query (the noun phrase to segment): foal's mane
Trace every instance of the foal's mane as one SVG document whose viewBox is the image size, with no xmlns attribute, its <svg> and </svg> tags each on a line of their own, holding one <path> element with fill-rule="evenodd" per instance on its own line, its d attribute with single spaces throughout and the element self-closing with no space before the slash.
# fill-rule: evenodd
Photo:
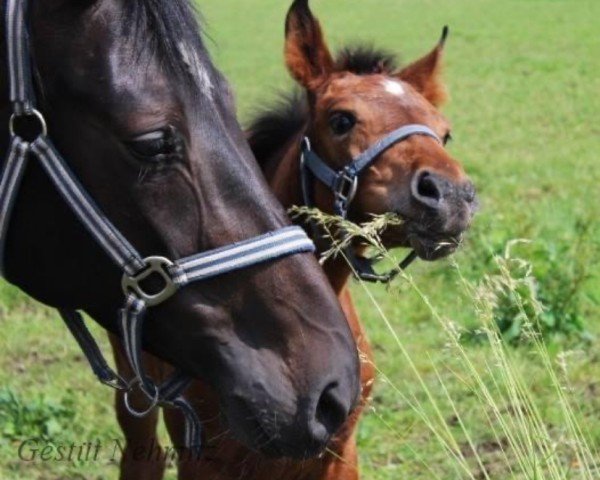
<svg viewBox="0 0 600 480">
<path fill-rule="evenodd" d="M 250 123 L 247 136 L 251 148 L 261 167 L 265 168 L 268 162 L 294 139 L 306 125 L 309 119 L 309 111 L 305 93 L 296 90 L 286 94 L 280 94 L 278 99 L 270 106 L 257 113 Z M 353 73 L 357 75 L 367 75 L 377 73 L 391 73 L 397 70 L 399 65 L 396 56 L 384 50 L 365 45 L 358 45 L 343 48 L 336 56 L 336 71 Z"/>
</svg>

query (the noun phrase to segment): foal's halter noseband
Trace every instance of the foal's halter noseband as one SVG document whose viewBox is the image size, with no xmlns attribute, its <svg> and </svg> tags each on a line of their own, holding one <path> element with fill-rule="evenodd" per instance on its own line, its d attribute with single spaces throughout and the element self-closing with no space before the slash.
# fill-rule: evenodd
<svg viewBox="0 0 600 480">
<path fill-rule="evenodd" d="M 357 192 L 360 175 L 377 160 L 380 155 L 396 144 L 416 135 L 422 135 L 430 137 L 443 144 L 438 135 L 430 128 L 424 125 L 413 124 L 399 128 L 378 141 L 346 165 L 343 169 L 336 171 L 327 165 L 312 149 L 309 139 L 305 137 L 302 142 L 301 173 L 302 191 L 305 205 L 310 207 L 314 205 L 313 194 L 313 181 L 315 177 L 331 190 L 334 196 L 334 214 L 347 220 L 349 207 Z M 349 262 L 355 274 L 359 279 L 370 282 L 389 283 L 403 270 L 409 266 L 417 257 L 416 252 L 412 252 L 394 269 L 384 274 L 377 274 L 372 266 L 380 259 L 359 257 L 351 246 L 344 249 L 344 254 Z"/>
<path fill-rule="evenodd" d="M 37 159 L 64 200 L 91 235 L 123 273 L 122 287 L 125 295 L 125 303 L 120 312 L 120 326 L 128 359 L 135 374 L 133 379 L 126 381 L 109 367 L 78 311 L 61 310 L 61 315 L 85 354 L 94 372 L 102 383 L 124 392 L 126 406 L 130 413 L 138 417 L 146 415 L 157 406 L 168 406 L 180 408 L 186 419 L 186 446 L 200 452 L 201 426 L 198 416 L 182 395 L 192 379 L 180 371 L 159 386 L 145 373 L 142 361 L 142 330 L 147 309 L 164 303 L 180 289 L 193 282 L 204 280 L 294 254 L 315 251 L 315 246 L 300 227 L 288 227 L 235 244 L 175 261 L 159 256 L 144 258 L 127 240 L 102 212 L 85 190 L 51 142 L 43 115 L 36 108 L 26 19 L 28 0 L 6 0 L 6 33 L 10 87 L 10 100 L 14 109 L 9 126 L 11 139 L 8 156 L 0 177 L 0 274 L 2 270 L 2 254 L 10 217 L 29 158 L 33 156 Z M 24 118 L 38 121 L 40 133 L 33 141 L 27 141 L 18 134 L 17 123 Z M 138 388 L 151 400 L 147 411 L 136 411 L 128 401 L 133 388 Z M 151 276 L 160 276 L 164 285 L 160 292 L 149 292 L 143 288 L 143 281 Z"/>
</svg>

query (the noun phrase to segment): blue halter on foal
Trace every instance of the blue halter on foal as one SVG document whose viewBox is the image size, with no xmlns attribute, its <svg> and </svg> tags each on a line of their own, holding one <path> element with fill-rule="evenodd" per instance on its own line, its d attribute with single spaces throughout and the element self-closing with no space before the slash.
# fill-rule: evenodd
<svg viewBox="0 0 600 480">
<path fill-rule="evenodd" d="M 314 206 L 312 191 L 312 183 L 313 177 L 318 179 L 334 193 L 334 213 L 343 219 L 347 219 L 349 207 L 355 196 L 358 188 L 359 176 L 375 162 L 381 154 L 396 144 L 416 135 L 422 135 L 430 137 L 442 144 L 444 143 L 433 130 L 425 125 L 411 124 L 397 129 L 378 141 L 350 162 L 340 171 L 333 170 L 312 150 L 309 139 L 305 137 L 302 143 L 301 176 L 302 189 L 305 206 Z M 350 263 L 355 274 L 359 279 L 370 282 L 388 283 L 411 264 L 417 257 L 416 252 L 411 252 L 396 268 L 385 274 L 377 274 L 372 266 L 378 259 L 359 257 L 350 246 L 344 249 L 344 254 Z"/>
<path fill-rule="evenodd" d="M 10 85 L 10 99 L 14 111 L 9 123 L 11 141 L 7 159 L 0 177 L 0 274 L 2 270 L 2 255 L 10 216 L 29 157 L 37 157 L 52 182 L 79 220 L 112 260 L 123 272 L 122 286 L 125 297 L 124 307 L 120 311 L 120 325 L 128 359 L 135 374 L 134 378 L 126 381 L 109 367 L 79 312 L 62 310 L 61 315 L 85 354 L 95 374 L 101 382 L 125 393 L 126 407 L 132 415 L 142 417 L 158 406 L 180 407 L 186 418 L 186 446 L 200 452 L 201 422 L 182 394 L 192 379 L 180 372 L 159 386 L 145 373 L 141 358 L 142 349 L 141 338 L 146 310 L 166 301 L 180 289 L 193 282 L 209 279 L 234 271 L 295 254 L 315 251 L 315 246 L 300 227 L 288 227 L 235 244 L 175 261 L 162 257 L 143 258 L 105 216 L 74 175 L 49 138 L 44 116 L 36 108 L 26 22 L 27 0 L 6 0 L 6 28 Z M 26 141 L 16 132 L 17 121 L 25 117 L 36 120 L 41 133 L 32 141 Z M 147 411 L 136 411 L 130 406 L 129 397 L 134 388 L 140 388 L 151 402 Z M 164 282 L 164 288 L 159 293 L 148 293 L 141 285 L 150 275 L 159 275 Z"/>
</svg>

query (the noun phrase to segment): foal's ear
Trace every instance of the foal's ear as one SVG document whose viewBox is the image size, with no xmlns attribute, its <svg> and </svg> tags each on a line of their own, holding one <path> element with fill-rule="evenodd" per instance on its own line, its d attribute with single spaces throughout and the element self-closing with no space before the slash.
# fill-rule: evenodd
<svg viewBox="0 0 600 480">
<path fill-rule="evenodd" d="M 297 81 L 309 90 L 315 89 L 334 70 L 334 63 L 330 52 L 326 44 L 319 22 L 313 15 L 308 4 L 308 0 L 295 0 L 288 13 L 286 21 L 286 29 L 285 58 L 288 70 Z"/>
<path fill-rule="evenodd" d="M 447 91 L 441 77 L 443 54 L 445 44 L 449 31 L 446 25 L 442 31 L 442 36 L 436 47 L 428 54 L 419 60 L 400 71 L 398 75 L 400 79 L 410 84 L 436 107 L 442 105 L 447 99 Z"/>
</svg>

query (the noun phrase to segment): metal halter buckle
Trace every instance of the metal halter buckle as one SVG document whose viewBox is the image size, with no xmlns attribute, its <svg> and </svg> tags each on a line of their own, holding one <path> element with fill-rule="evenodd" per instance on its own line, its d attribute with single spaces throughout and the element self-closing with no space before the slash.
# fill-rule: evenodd
<svg viewBox="0 0 600 480">
<path fill-rule="evenodd" d="M 174 282 L 169 269 L 175 266 L 173 262 L 163 257 L 149 257 L 144 260 L 146 268 L 139 273 L 131 276 L 124 274 L 122 281 L 122 287 L 126 296 L 133 293 L 149 307 L 155 306 L 161 304 L 175 294 L 179 287 Z M 160 292 L 156 293 L 150 293 L 145 291 L 141 285 L 142 282 L 155 274 L 159 275 L 164 282 L 164 286 Z"/>
<path fill-rule="evenodd" d="M 47 136 L 48 132 L 47 124 L 44 117 L 41 112 L 36 109 L 32 109 L 32 110 L 22 114 L 13 113 L 9 120 L 9 131 L 11 136 L 13 137 L 18 135 L 15 129 L 15 123 L 17 119 L 22 118 L 35 118 L 39 124 L 39 128 L 40 134 L 37 136 Z"/>
<path fill-rule="evenodd" d="M 345 206 L 349 205 L 354 198 L 356 194 L 358 186 L 358 176 L 350 174 L 346 169 L 339 173 L 335 181 L 334 190 L 334 194 L 337 201 Z"/>
</svg>

